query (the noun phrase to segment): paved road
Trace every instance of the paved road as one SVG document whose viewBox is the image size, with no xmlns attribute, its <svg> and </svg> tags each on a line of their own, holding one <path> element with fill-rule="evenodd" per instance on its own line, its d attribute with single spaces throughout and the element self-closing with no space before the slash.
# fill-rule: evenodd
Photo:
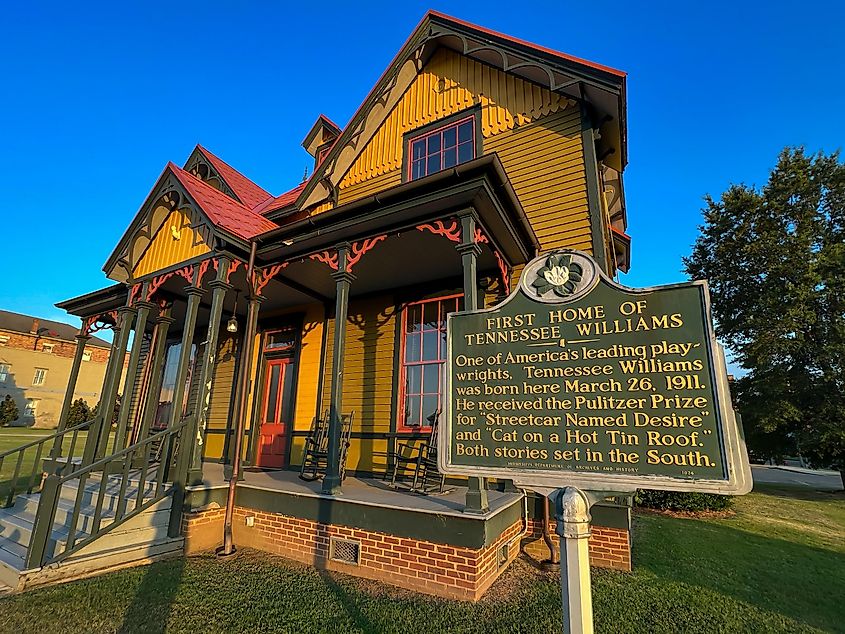
<svg viewBox="0 0 845 634">
<path fill-rule="evenodd" d="M 760 465 L 752 465 L 752 475 L 755 483 L 785 484 L 809 487 L 818 490 L 843 490 L 841 476 L 837 472 L 829 471 L 816 471 L 791 467 Z"/>
</svg>

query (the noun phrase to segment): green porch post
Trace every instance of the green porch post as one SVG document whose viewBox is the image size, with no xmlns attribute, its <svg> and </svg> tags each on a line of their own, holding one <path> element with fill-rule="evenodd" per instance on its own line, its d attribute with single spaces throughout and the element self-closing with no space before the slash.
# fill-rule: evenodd
<svg viewBox="0 0 845 634">
<path fill-rule="evenodd" d="M 337 246 L 338 262 L 338 270 L 331 275 L 336 282 L 336 297 L 332 378 L 330 393 L 330 407 L 327 466 L 321 492 L 332 495 L 341 494 L 340 461 L 340 448 L 342 425 L 343 370 L 345 353 L 346 327 L 350 285 L 355 278 L 353 274 L 347 270 L 347 262 L 350 245 L 346 243 Z"/>
<path fill-rule="evenodd" d="M 66 428 L 68 415 L 71 407 L 86 344 L 91 337 L 85 331 L 84 325 L 76 337 L 77 345 L 72 364 L 65 395 L 58 424 L 57 431 L 60 432 Z M 53 460 L 57 459 L 61 454 L 63 438 L 59 435 L 54 442 L 50 456 Z"/>
<path fill-rule="evenodd" d="M 192 447 L 187 481 L 188 485 L 201 483 L 203 478 L 202 467 L 202 453 L 209 408 L 220 326 L 226 292 L 233 287 L 226 282 L 230 261 L 222 256 L 218 261 L 217 276 L 209 285 L 213 290 L 206 340 L 205 350 L 199 377 L 199 383 L 194 410 L 195 415 L 191 425 L 185 429 L 184 442 Z"/>
<path fill-rule="evenodd" d="M 134 327 L 134 336 L 126 373 L 124 380 L 123 395 L 119 410 L 117 427 L 113 447 L 113 452 L 123 449 L 128 429 L 130 413 L 139 371 L 141 353 L 147 320 L 151 310 L 155 305 L 147 301 L 139 301 L 135 303 L 137 312 Z M 146 297 L 149 284 L 145 282 L 141 288 L 141 297 Z"/>
<path fill-rule="evenodd" d="M 103 457 L 107 445 L 117 394 L 117 388 L 123 368 L 123 362 L 133 319 L 135 311 L 131 306 L 127 305 L 118 309 L 118 317 L 117 324 L 114 329 L 114 338 L 102 394 L 100 399 L 98 416 L 89 429 L 82 466 L 86 466 Z"/>
<path fill-rule="evenodd" d="M 481 251 L 481 247 L 475 242 L 475 218 L 469 214 L 460 215 L 462 241 L 456 248 L 462 259 L 464 295 L 464 310 L 474 310 L 478 309 L 477 258 Z M 488 495 L 486 481 L 482 478 L 469 477 L 468 482 L 468 490 L 466 496 L 465 511 L 482 513 L 489 511 Z"/>
<path fill-rule="evenodd" d="M 174 427 L 182 421 L 185 388 L 199 305 L 203 292 L 199 287 L 200 277 L 198 273 L 192 284 L 186 288 L 187 306 L 172 401 L 168 427 Z M 173 477 L 173 495 L 168 536 L 177 537 L 181 532 L 181 524 L 182 508 L 184 503 L 187 469 L 192 449 L 190 430 L 183 429 L 179 436 L 178 450 Z"/>
<path fill-rule="evenodd" d="M 170 316 L 172 304 L 167 304 L 160 310 L 155 322 L 153 341 L 155 342 L 154 349 L 150 351 L 152 361 L 150 368 L 148 392 L 147 391 L 141 422 L 137 436 L 136 441 L 140 442 L 147 438 L 150 429 L 157 413 L 163 375 L 163 368 L 166 357 L 167 347 L 167 337 L 170 326 L 175 320 Z"/>
</svg>

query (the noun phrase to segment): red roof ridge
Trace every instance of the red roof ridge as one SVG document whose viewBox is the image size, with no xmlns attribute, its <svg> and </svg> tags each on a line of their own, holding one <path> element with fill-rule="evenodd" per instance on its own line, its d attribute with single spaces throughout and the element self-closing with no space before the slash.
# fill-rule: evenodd
<svg viewBox="0 0 845 634">
<path fill-rule="evenodd" d="M 203 211 L 215 225 L 245 240 L 249 240 L 258 235 L 277 228 L 276 224 L 176 165 L 171 160 L 167 166 Z"/>
<path fill-rule="evenodd" d="M 271 193 L 267 191 L 200 144 L 195 147 L 205 155 L 226 183 L 245 206 L 251 209 L 255 208 L 273 197 Z"/>
<path fill-rule="evenodd" d="M 290 190 L 276 197 L 269 199 L 254 209 L 253 211 L 265 215 L 271 212 L 293 204 L 297 199 L 299 194 L 307 184 L 309 180 L 305 180 Z"/>
<path fill-rule="evenodd" d="M 425 17 L 432 16 L 451 21 L 466 27 L 530 48 L 549 54 L 560 57 L 573 62 L 581 64 L 622 77 L 627 77 L 627 72 L 612 67 L 600 64 L 565 53 L 505 34 L 449 15 L 432 9 L 427 11 Z"/>
</svg>

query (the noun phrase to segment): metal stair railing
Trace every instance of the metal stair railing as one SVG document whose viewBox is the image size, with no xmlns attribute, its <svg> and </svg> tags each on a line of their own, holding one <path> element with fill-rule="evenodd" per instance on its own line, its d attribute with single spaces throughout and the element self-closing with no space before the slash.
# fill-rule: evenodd
<svg viewBox="0 0 845 634">
<path fill-rule="evenodd" d="M 0 497 L 3 501 L 2 508 L 13 506 L 16 496 L 25 489 L 27 493 L 39 492 L 42 483 L 43 472 L 42 459 L 45 455 L 45 446 L 49 444 L 58 443 L 54 446 L 62 447 L 67 437 L 71 438 L 67 453 L 68 462 L 62 470 L 72 466 L 71 460 L 77 445 L 77 439 L 80 432 L 89 428 L 93 421 L 87 421 L 79 424 L 40 438 L 4 452 L 0 453 L 0 474 L 2 474 L 4 464 L 15 464 L 12 476 L 9 480 L 0 479 Z M 24 463 L 28 453 L 35 456 L 31 466 Z M 46 455 L 51 452 L 52 446 L 46 450 Z M 18 458 L 12 458 L 16 453 Z"/>
<path fill-rule="evenodd" d="M 27 570 L 62 561 L 103 535 L 138 515 L 168 495 L 167 484 L 172 469 L 180 469 L 172 464 L 181 432 L 191 419 L 186 417 L 177 424 L 88 465 L 66 474 L 51 474 L 46 477 L 43 485 L 26 559 Z M 57 528 L 55 520 L 62 488 L 66 483 L 77 481 L 76 494 L 69 524 L 60 524 Z M 103 507 L 106 497 L 113 495 L 117 488 L 116 506 L 110 523 L 103 527 Z M 82 535 L 78 525 L 83 506 L 94 509 L 90 529 Z M 59 543 L 55 542 L 55 550 L 50 550 L 54 528 L 67 529 L 63 548 L 59 552 Z M 129 482 L 137 476 L 138 481 L 134 507 L 127 512 Z M 99 486 L 95 489 L 85 487 L 91 473 L 100 472 Z M 146 496 L 148 485 L 153 485 L 151 497 Z M 86 496 L 93 498 L 86 502 Z M 118 470 L 110 475 L 112 469 Z"/>
</svg>

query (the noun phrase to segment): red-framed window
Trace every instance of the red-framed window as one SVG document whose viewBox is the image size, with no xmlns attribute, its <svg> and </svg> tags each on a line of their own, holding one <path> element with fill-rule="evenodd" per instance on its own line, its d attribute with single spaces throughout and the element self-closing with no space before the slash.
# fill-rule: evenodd
<svg viewBox="0 0 845 634">
<path fill-rule="evenodd" d="M 463 306 L 463 296 L 458 294 L 415 302 L 407 305 L 402 314 L 399 421 L 397 427 L 398 431 L 423 431 L 429 429 L 442 405 L 442 384 L 444 364 L 446 357 L 446 317 L 448 313 L 461 310 Z"/>
<path fill-rule="evenodd" d="M 475 119 L 472 115 L 458 121 L 411 138 L 408 142 L 409 155 L 408 168 L 408 180 L 414 180 L 471 160 L 475 157 Z"/>
</svg>

